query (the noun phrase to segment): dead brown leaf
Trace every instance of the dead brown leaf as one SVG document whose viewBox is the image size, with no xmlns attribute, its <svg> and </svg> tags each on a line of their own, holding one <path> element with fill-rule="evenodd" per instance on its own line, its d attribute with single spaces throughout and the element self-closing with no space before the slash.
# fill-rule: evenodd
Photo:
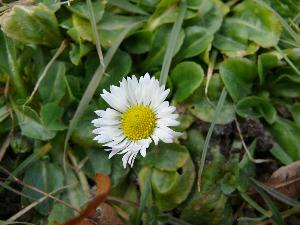
<svg viewBox="0 0 300 225">
<path fill-rule="evenodd" d="M 71 219 L 63 224 L 64 225 L 95 225 L 99 224 L 104 225 L 124 225 L 124 223 L 120 220 L 115 211 L 109 204 L 104 203 L 110 191 L 111 187 L 111 182 L 109 177 L 101 174 L 97 173 L 94 179 L 96 183 L 96 193 L 94 198 L 90 201 L 86 207 L 78 216 Z M 53 225 L 61 225 L 61 224 L 55 221 Z M 97 210 L 97 207 L 101 204 L 100 210 Z"/>
<path fill-rule="evenodd" d="M 290 197 L 292 197 L 296 196 L 300 194 L 300 160 L 297 161 L 289 165 L 281 167 L 272 174 L 271 177 L 264 183 L 268 186 L 276 189 L 286 195 Z"/>
</svg>

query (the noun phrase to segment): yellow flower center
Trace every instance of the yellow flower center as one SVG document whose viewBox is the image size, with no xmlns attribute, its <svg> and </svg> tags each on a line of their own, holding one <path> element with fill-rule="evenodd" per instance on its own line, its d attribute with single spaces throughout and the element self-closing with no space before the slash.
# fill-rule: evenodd
<svg viewBox="0 0 300 225">
<path fill-rule="evenodd" d="M 126 112 L 123 113 L 122 117 L 121 126 L 124 133 L 130 141 L 131 140 L 139 140 L 147 138 L 152 134 L 156 125 L 156 118 L 155 114 L 149 107 L 141 105 L 131 106 Z"/>
</svg>

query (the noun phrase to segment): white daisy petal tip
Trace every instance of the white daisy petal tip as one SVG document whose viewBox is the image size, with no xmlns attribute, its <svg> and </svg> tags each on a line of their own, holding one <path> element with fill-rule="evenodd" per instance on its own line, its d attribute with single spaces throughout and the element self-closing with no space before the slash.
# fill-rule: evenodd
<svg viewBox="0 0 300 225">
<path fill-rule="evenodd" d="M 165 89 L 164 85 L 160 86 L 159 82 L 155 77 L 151 77 L 148 71 L 145 75 L 138 78 L 134 75 L 124 78 L 119 82 L 119 86 L 111 86 L 108 91 L 104 90 L 100 96 L 112 107 L 105 110 L 96 110 L 95 113 L 98 117 L 92 121 L 96 129 L 92 132 L 97 136 L 93 139 L 104 146 L 106 146 L 105 151 L 109 151 L 109 159 L 117 154 L 122 154 L 122 164 L 125 169 L 128 163 L 133 168 L 135 159 L 139 153 L 142 157 L 146 157 L 147 150 L 152 141 L 156 146 L 160 140 L 167 143 L 172 143 L 174 139 L 182 135 L 182 133 L 173 131 L 170 127 L 178 125 L 177 116 L 174 106 L 170 106 L 169 102 L 165 100 L 171 90 Z"/>
</svg>

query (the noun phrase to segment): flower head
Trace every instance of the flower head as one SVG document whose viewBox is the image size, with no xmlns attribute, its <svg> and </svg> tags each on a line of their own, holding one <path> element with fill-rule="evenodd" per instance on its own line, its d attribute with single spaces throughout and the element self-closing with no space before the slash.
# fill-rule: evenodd
<svg viewBox="0 0 300 225">
<path fill-rule="evenodd" d="M 152 141 L 157 145 L 160 140 L 166 143 L 171 143 L 175 137 L 181 135 L 168 127 L 172 126 L 176 126 L 180 123 L 176 120 L 179 115 L 175 113 L 175 107 L 169 105 L 169 101 L 164 101 L 169 93 L 169 89 L 165 90 L 164 86 L 160 86 L 159 81 L 147 73 L 138 80 L 135 76 L 124 78 L 120 83 L 120 87 L 114 86 L 110 86 L 110 92 L 104 90 L 101 96 L 111 107 L 105 110 L 96 110 L 95 113 L 100 117 L 92 121 L 96 129 L 92 132 L 97 135 L 94 140 L 106 147 L 105 151 L 110 151 L 109 158 L 117 154 L 124 154 L 122 159 L 124 168 L 129 163 L 132 167 L 136 157 L 139 152 L 144 158 L 146 155 L 146 150 Z"/>
</svg>

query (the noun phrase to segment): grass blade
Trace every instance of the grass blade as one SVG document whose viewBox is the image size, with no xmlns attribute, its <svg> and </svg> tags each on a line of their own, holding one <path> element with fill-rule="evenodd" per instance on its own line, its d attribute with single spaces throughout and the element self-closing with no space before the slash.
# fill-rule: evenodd
<svg viewBox="0 0 300 225">
<path fill-rule="evenodd" d="M 275 48 L 282 56 L 288 64 L 289 64 L 296 74 L 300 76 L 300 72 L 296 66 L 294 64 L 281 49 L 279 46 L 275 46 Z"/>
<path fill-rule="evenodd" d="M 284 221 L 279 211 L 276 206 L 271 199 L 264 191 L 259 185 L 257 181 L 255 179 L 251 178 L 252 181 L 255 186 L 256 189 L 261 196 L 264 200 L 268 207 L 271 211 L 272 212 L 272 216 L 271 217 L 275 224 L 280 225 L 285 225 Z"/>
<path fill-rule="evenodd" d="M 263 189 L 265 191 L 272 196 L 282 202 L 286 204 L 291 206 L 295 206 L 299 204 L 299 202 L 278 191 L 276 189 L 269 187 L 264 184 L 260 182 L 255 180 L 254 183 L 255 181 L 256 185 Z"/>
<path fill-rule="evenodd" d="M 175 22 L 170 35 L 170 39 L 167 46 L 166 52 L 164 58 L 160 76 L 160 80 L 159 81 L 161 86 L 166 84 L 169 71 L 174 52 L 175 47 L 182 24 L 185 16 L 186 10 L 186 1 L 184 0 L 181 1 L 180 9 L 176 22 Z"/>
<path fill-rule="evenodd" d="M 199 167 L 197 181 L 197 188 L 198 192 L 200 192 L 200 188 L 201 178 L 205 164 L 206 155 L 208 150 L 209 144 L 213 131 L 217 119 L 220 113 L 225 101 L 227 94 L 227 92 L 224 87 L 218 102 L 213 120 L 210 126 L 205 140 L 202 154 Z"/>
<path fill-rule="evenodd" d="M 92 4 L 91 0 L 87 0 L 87 4 L 89 11 L 90 17 L 90 21 L 92 28 L 93 35 L 95 39 L 96 44 L 96 48 L 100 63 L 100 66 L 101 64 L 104 68 L 104 61 L 102 52 L 101 47 L 101 45 L 98 32 L 97 29 L 96 21 Z"/>
<path fill-rule="evenodd" d="M 240 193 L 241 197 L 251 206 L 256 210 L 266 217 L 271 217 L 271 212 L 266 210 L 263 208 L 258 204 L 250 197 L 245 193 L 241 192 Z"/>
</svg>

